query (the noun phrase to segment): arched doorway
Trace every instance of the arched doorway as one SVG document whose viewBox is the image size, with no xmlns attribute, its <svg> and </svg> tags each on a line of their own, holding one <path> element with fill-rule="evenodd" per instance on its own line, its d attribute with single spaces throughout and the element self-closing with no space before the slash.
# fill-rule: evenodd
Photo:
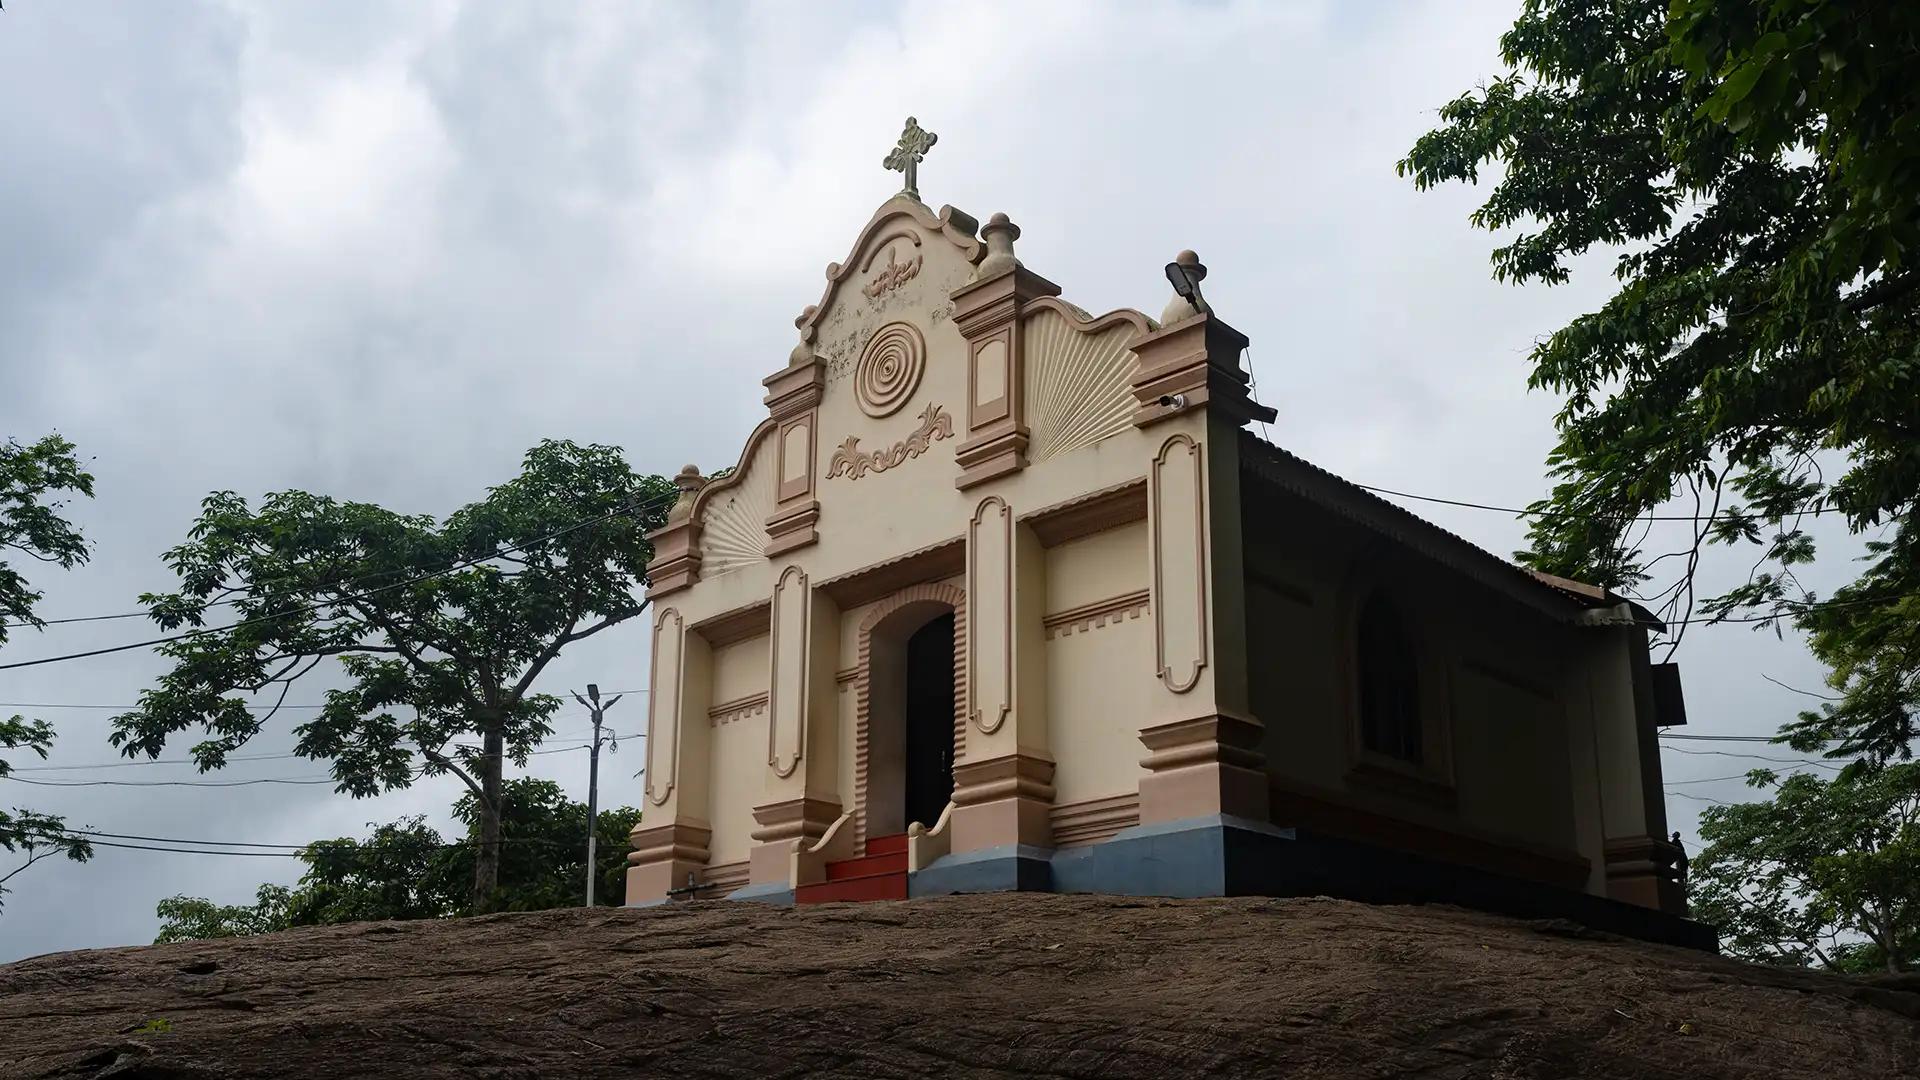
<svg viewBox="0 0 1920 1080">
<path fill-rule="evenodd" d="M 860 625 L 855 780 L 855 829 L 862 851 L 868 838 L 900 834 L 915 820 L 931 828 L 952 798 L 954 762 L 960 755 L 964 713 L 965 593 L 948 583 L 911 586 L 873 606 Z"/>
</svg>

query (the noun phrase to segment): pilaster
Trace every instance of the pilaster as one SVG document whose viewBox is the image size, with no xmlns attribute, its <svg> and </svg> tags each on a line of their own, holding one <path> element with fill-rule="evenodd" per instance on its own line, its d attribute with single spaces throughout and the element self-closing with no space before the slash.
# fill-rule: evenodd
<svg viewBox="0 0 1920 1080">
<path fill-rule="evenodd" d="M 1666 823 L 1657 740 L 1657 719 L 1645 630 L 1638 626 L 1632 609 L 1623 603 L 1616 611 L 1589 614 L 1593 621 L 1605 623 L 1587 628 L 1582 635 L 1593 643 L 1585 667 L 1590 689 L 1593 753 L 1597 774 L 1607 894 L 1616 899 L 1679 914 L 1685 911 L 1684 897 L 1674 866 L 1679 852 L 1666 838 Z"/>
<path fill-rule="evenodd" d="M 675 504 L 669 511 L 665 526 L 646 535 L 653 548 L 653 556 L 648 567 L 648 597 L 656 599 L 663 598 L 686 588 L 698 580 L 701 558 L 699 550 L 700 526 L 692 513 L 695 498 L 708 482 L 693 464 L 687 464 L 673 480 L 679 493 Z"/>
<path fill-rule="evenodd" d="M 710 738 L 707 713 L 711 703 L 711 651 L 704 637 L 688 628 L 685 618 L 673 607 L 658 608 L 653 625 L 652 667 L 642 824 L 632 831 L 626 897 L 628 904 L 667 899 L 668 890 L 686 885 L 689 872 L 697 874 L 707 866 L 710 829 Z"/>
<path fill-rule="evenodd" d="M 1150 579 L 1159 693 L 1151 711 L 1157 718 L 1138 733 L 1148 752 L 1141 765 L 1149 772 L 1140 783 L 1140 820 L 1143 825 L 1221 814 L 1264 822 L 1268 819 L 1268 779 L 1261 751 L 1263 724 L 1251 714 L 1246 663 L 1245 580 L 1241 540 L 1236 422 L 1209 412 L 1171 432 L 1162 443 L 1149 469 L 1148 500 Z"/>
<path fill-rule="evenodd" d="M 1006 500 L 991 495 L 979 503 L 968 528 L 967 699 L 970 707 L 963 759 L 955 767 L 953 850 L 954 854 L 1011 844 L 1050 847 L 1053 763 L 1047 730 L 1044 626 L 1045 552 L 1030 528 L 1017 522 Z"/>
<path fill-rule="evenodd" d="M 814 589 L 804 569 L 790 565 L 781 572 L 773 591 L 769 645 L 768 742 L 763 796 L 752 812 L 758 826 L 751 835 L 756 842 L 750 853 L 751 884 L 788 884 L 792 852 L 798 845 L 818 839 L 841 813 L 841 799 L 837 787 L 838 716 L 836 673 L 839 661 L 839 609 L 828 596 Z"/>
<path fill-rule="evenodd" d="M 815 309 L 810 306 L 795 322 L 802 327 L 803 339 L 794 349 L 788 366 L 762 382 L 769 389 L 765 401 L 773 420 L 777 422 L 775 507 L 765 522 L 770 537 L 765 551 L 770 558 L 815 543 L 819 508 L 815 490 L 819 406 L 826 382 L 826 365 L 818 359 L 805 336 L 812 332 L 805 328 Z"/>
<path fill-rule="evenodd" d="M 982 231 L 989 252 L 980 264 L 978 279 L 953 292 L 954 323 L 968 342 L 969 368 L 966 420 L 967 437 L 955 452 L 962 471 L 955 484 L 962 490 L 1025 468 L 1029 431 L 1026 424 L 1024 394 L 1025 353 L 1021 319 L 1025 305 L 1038 298 L 1059 295 L 1060 287 L 1020 265 L 1012 254 L 1012 243 L 1020 231 L 1004 214 L 994 214 Z"/>
</svg>

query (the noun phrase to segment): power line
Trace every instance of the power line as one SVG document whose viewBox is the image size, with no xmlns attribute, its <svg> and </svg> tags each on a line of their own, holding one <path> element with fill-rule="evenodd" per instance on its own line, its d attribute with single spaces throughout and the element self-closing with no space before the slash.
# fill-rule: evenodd
<svg viewBox="0 0 1920 1080">
<path fill-rule="evenodd" d="M 0 702 L 0 708 L 35 709 L 118 710 L 128 710 L 142 708 L 137 704 L 67 703 L 56 703 Z M 287 704 L 279 706 L 248 704 L 241 705 L 246 709 L 260 711 L 271 711 L 275 709 L 322 709 L 328 707 L 321 704 Z"/>
<path fill-rule="evenodd" d="M 159 837 L 134 834 L 125 834 L 83 829 L 60 829 L 55 831 L 74 836 L 99 837 L 120 840 L 133 840 L 160 843 L 245 848 L 280 849 L 297 851 L 304 850 L 311 845 L 255 842 L 236 842 Z"/>
<path fill-rule="evenodd" d="M 663 505 L 678 497 L 677 493 L 671 497 L 662 496 L 647 503 L 638 503 L 519 544 L 500 548 L 486 555 L 459 562 L 444 568 L 361 593 L 349 594 L 286 611 L 255 617 L 224 626 L 207 628 L 109 647 L 0 665 L 0 670 L 9 670 L 117 653 L 227 632 L 243 627 L 283 619 L 293 615 L 305 614 L 445 576 L 582 529 L 592 527 L 626 514 Z"/>
<path fill-rule="evenodd" d="M 1569 512 L 1543 511 L 1412 493 L 1382 486 L 1350 482 L 1355 487 L 1381 495 L 1449 506 L 1510 514 L 1515 516 L 1547 518 L 1593 516 Z M 2 623 L 5 627 L 28 627 L 58 625 L 149 617 L 149 610 Z M 1624 521 L 1682 521 L 1694 523 L 1745 516 L 1729 512 L 1711 515 L 1685 514 L 1645 514 L 1617 520 Z M 586 523 L 530 540 L 523 545 L 504 548 L 492 555 L 474 561 L 479 562 L 550 539 L 586 525 L 597 524 L 639 509 L 642 504 L 635 504 Z M 1794 508 L 1794 513 L 1815 515 L 1840 511 L 1839 507 L 1818 505 L 1818 499 Z M 259 589 L 247 589 L 248 596 L 209 602 L 206 607 L 234 606 L 256 596 Z M 345 580 L 341 585 L 352 585 L 390 575 L 400 571 L 379 571 Z M 428 575 L 405 582 L 400 582 L 361 595 L 373 595 L 386 589 L 399 587 L 435 576 Z M 677 493 L 654 500 L 656 504 L 664 504 L 678 498 Z M 455 566 L 434 574 L 448 573 L 465 567 Z"/>
<path fill-rule="evenodd" d="M 140 704 L 20 702 L 0 702 L 0 708 L 45 709 L 128 710 L 142 708 Z M 323 704 L 297 704 L 271 705 L 242 703 L 241 707 L 255 711 L 275 711 L 285 709 L 323 709 L 329 707 Z M 584 717 L 591 714 L 569 713 L 554 717 L 554 719 L 567 719 Z M 610 691 L 617 694 L 646 693 L 646 689 L 634 690 Z"/>
<path fill-rule="evenodd" d="M 1770 736 L 1684 734 L 1663 731 L 1659 733 L 1659 738 L 1667 739 L 1693 741 L 1774 743 L 1775 737 Z"/>
<path fill-rule="evenodd" d="M 1671 787 L 1681 785 L 1711 783 L 1746 779 L 1749 774 L 1742 774 L 1719 777 L 1700 778 L 1672 781 L 1667 781 L 1665 786 Z"/>
<path fill-rule="evenodd" d="M 1716 756 L 1740 759 L 1755 760 L 1781 764 L 1807 765 L 1839 773 L 1844 767 L 1811 759 L 1774 757 L 1717 750 L 1690 750 L 1679 747 L 1666 746 L 1661 748 L 1676 753 L 1698 756 Z"/>
<path fill-rule="evenodd" d="M 104 786 L 133 787 L 194 787 L 221 788 L 271 784 L 302 785 L 335 784 L 340 782 L 332 778 L 263 778 L 234 781 L 194 781 L 172 780 L 134 781 L 102 780 L 70 781 L 36 780 L 9 774 L 0 778 L 8 781 L 38 786 L 83 787 Z"/>
<path fill-rule="evenodd" d="M 54 831 L 67 835 L 141 841 L 156 843 L 196 845 L 216 847 L 275 849 L 291 852 L 303 852 L 318 844 L 335 843 L 341 840 L 363 845 L 372 841 L 346 837 L 314 841 L 304 844 L 217 841 L 181 838 L 170 838 L 82 829 L 59 829 Z M 539 837 L 501 837 L 500 844 L 536 844 L 557 845 L 561 842 Z M 434 845 L 438 849 L 462 848 L 479 842 L 476 837 L 464 841 Z M 170 850 L 162 848 L 153 850 Z"/>
<path fill-rule="evenodd" d="M 198 765 L 196 759 L 140 759 L 79 764 L 17 767 L 10 769 L 10 773 L 31 772 L 66 771 L 160 765 Z M 229 756 L 225 761 L 255 761 L 300 759 L 305 760 L 317 760 L 300 754 L 241 755 Z M 528 756 L 537 756 L 579 751 L 588 747 L 581 745 L 530 751 Z"/>
<path fill-rule="evenodd" d="M 1554 518 L 1559 517 L 1592 517 L 1597 515 L 1506 507 L 1411 493 L 1372 485 L 1354 483 L 1353 486 L 1378 494 L 1457 507 L 1507 513 L 1524 517 Z M 1613 518 L 1608 515 L 1608 520 L 1631 521 L 1679 521 L 1698 522 L 1746 516 L 1729 513 L 1714 515 L 1670 515 L 1650 514 L 1638 515 L 1628 518 Z M 1839 508 L 1830 506 L 1822 507 L 1809 503 L 1795 509 L 1795 513 L 1816 514 L 1838 512 Z"/>
<path fill-rule="evenodd" d="M 89 846 L 186 854 L 246 857 L 272 857 L 301 858 L 302 852 L 280 851 L 240 851 L 171 847 L 139 844 L 102 840 L 89 840 Z"/>
</svg>

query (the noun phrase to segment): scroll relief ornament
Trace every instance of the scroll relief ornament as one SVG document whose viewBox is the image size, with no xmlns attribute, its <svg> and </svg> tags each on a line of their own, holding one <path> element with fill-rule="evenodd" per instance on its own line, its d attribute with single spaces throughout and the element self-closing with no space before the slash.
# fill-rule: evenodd
<svg viewBox="0 0 1920 1080">
<path fill-rule="evenodd" d="M 896 322 L 884 326 L 871 337 L 863 351 L 855 371 L 855 396 L 863 412 L 877 419 L 893 414 L 903 406 L 917 388 L 925 367 L 925 345 L 920 332 L 910 324 Z"/>
<path fill-rule="evenodd" d="M 859 436 L 849 436 L 833 455 L 826 476 L 829 480 L 844 474 L 855 481 L 868 472 L 881 473 L 927 452 L 932 442 L 950 438 L 953 434 L 952 418 L 940 405 L 930 403 L 922 413 L 920 426 L 905 439 L 887 448 L 869 453 L 859 450 Z"/>
<path fill-rule="evenodd" d="M 917 276 L 923 264 L 923 255 L 916 253 L 910 262 L 897 262 L 894 250 L 889 247 L 887 265 L 875 273 L 871 281 L 861 290 L 870 299 L 876 299 L 885 293 L 894 290 Z"/>
</svg>

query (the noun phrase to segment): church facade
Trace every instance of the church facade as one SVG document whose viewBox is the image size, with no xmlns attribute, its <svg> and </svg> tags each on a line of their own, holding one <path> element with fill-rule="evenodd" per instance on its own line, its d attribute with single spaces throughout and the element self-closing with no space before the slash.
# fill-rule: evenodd
<svg viewBox="0 0 1920 1080">
<path fill-rule="evenodd" d="M 768 417 L 748 435 L 736 466 L 713 479 L 686 468 L 668 524 L 653 536 L 651 676 L 642 822 L 632 835 L 627 903 L 690 897 L 802 902 L 1009 889 L 1172 895 L 1333 894 L 1365 899 L 1450 901 L 1523 914 L 1563 915 L 1663 940 L 1711 946 L 1711 931 L 1686 921 L 1664 817 L 1657 729 L 1681 719 L 1676 675 L 1649 660 L 1647 612 L 1602 590 L 1525 571 L 1253 435 L 1248 425 L 1274 415 L 1249 396 L 1242 336 L 1204 302 L 1204 268 L 1189 251 L 1165 268 L 1173 295 L 1157 318 L 1130 309 L 1092 316 L 1014 255 L 1018 226 L 919 202 L 909 154 L 909 189 L 880 206 L 803 315 L 790 361 L 763 381 Z"/>
</svg>

